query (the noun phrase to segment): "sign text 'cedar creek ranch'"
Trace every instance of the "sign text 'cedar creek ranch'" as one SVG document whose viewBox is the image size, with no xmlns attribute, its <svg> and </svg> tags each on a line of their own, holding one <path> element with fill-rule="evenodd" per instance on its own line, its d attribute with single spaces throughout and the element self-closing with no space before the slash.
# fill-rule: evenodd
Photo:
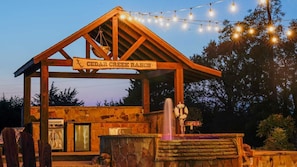
<svg viewBox="0 0 297 167">
<path fill-rule="evenodd" d="M 157 68 L 157 63 L 154 61 L 122 61 L 102 60 L 91 59 L 79 58 L 73 58 L 73 68 L 74 70 L 89 69 L 127 69 L 146 70 L 152 70 Z"/>
</svg>

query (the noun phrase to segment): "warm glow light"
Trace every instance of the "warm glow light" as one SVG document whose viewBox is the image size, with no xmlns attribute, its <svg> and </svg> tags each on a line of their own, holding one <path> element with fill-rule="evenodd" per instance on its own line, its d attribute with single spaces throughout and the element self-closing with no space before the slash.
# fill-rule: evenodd
<svg viewBox="0 0 297 167">
<path fill-rule="evenodd" d="M 125 14 L 121 14 L 120 17 L 120 19 L 124 20 L 126 17 L 126 15 Z"/>
<path fill-rule="evenodd" d="M 235 5 L 234 1 L 233 1 L 230 7 L 231 12 L 235 12 L 237 9 L 236 5 Z"/>
<path fill-rule="evenodd" d="M 209 31 L 211 31 L 212 28 L 210 24 L 208 24 L 207 29 Z"/>
<path fill-rule="evenodd" d="M 286 34 L 288 37 L 293 35 L 293 34 L 292 30 L 288 29 L 290 30 L 287 30 Z"/>
<path fill-rule="evenodd" d="M 235 30 L 238 32 L 242 32 L 242 28 L 243 30 L 242 26 L 238 25 L 235 27 Z"/>
<path fill-rule="evenodd" d="M 212 4 L 210 2 L 209 6 L 210 4 L 209 15 L 209 16 L 213 17 L 214 15 L 214 11 L 213 11 L 211 6 Z"/>
<path fill-rule="evenodd" d="M 209 12 L 209 16 L 213 17 L 214 16 L 214 12 L 210 7 Z"/>
<path fill-rule="evenodd" d="M 133 19 L 132 15 L 131 17 L 130 15 L 128 18 L 129 21 L 132 21 Z"/>
<path fill-rule="evenodd" d="M 176 22 L 178 19 L 176 15 L 176 11 L 174 11 L 173 21 Z"/>
<path fill-rule="evenodd" d="M 183 29 L 186 29 L 188 26 L 188 24 L 185 20 L 182 26 Z"/>
<path fill-rule="evenodd" d="M 190 8 L 190 10 L 189 19 L 192 20 L 193 18 L 192 8 Z"/>
<path fill-rule="evenodd" d="M 249 28 L 248 33 L 252 35 L 255 33 L 255 29 L 253 28 Z"/>
<path fill-rule="evenodd" d="M 272 25 L 271 25 L 267 28 L 268 32 L 273 33 L 275 31 L 275 27 Z"/>
<path fill-rule="evenodd" d="M 274 36 L 271 38 L 272 43 L 277 43 L 278 42 L 278 38 Z"/>
<path fill-rule="evenodd" d="M 203 28 L 202 24 L 201 24 L 198 29 L 198 30 L 200 33 L 203 32 Z"/>
<path fill-rule="evenodd" d="M 218 32 L 219 32 L 220 29 L 218 25 L 215 26 L 215 31 Z"/>
<path fill-rule="evenodd" d="M 151 23 L 151 21 L 152 21 L 150 17 L 147 19 L 148 24 L 149 23 Z"/>
<path fill-rule="evenodd" d="M 259 4 L 261 5 L 265 5 L 266 4 L 266 0 L 259 0 Z"/>
<path fill-rule="evenodd" d="M 169 27 L 170 25 L 169 21 L 166 22 L 166 27 Z"/>
<path fill-rule="evenodd" d="M 234 33 L 233 36 L 234 39 L 238 39 L 239 38 L 239 34 L 238 33 Z"/>
</svg>

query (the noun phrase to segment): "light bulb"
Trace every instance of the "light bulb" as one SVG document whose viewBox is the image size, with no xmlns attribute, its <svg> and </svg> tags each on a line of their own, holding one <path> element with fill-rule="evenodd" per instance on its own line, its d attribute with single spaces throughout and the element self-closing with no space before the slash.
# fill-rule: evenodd
<svg viewBox="0 0 297 167">
<path fill-rule="evenodd" d="M 252 35 L 253 34 L 255 33 L 255 30 L 252 28 L 251 27 L 248 31 L 248 33 Z"/>
<path fill-rule="evenodd" d="M 238 25 L 235 27 L 235 28 L 237 32 L 242 32 L 242 26 Z"/>
<path fill-rule="evenodd" d="M 210 31 L 211 31 L 212 28 L 210 24 L 207 26 L 207 30 Z"/>
<path fill-rule="evenodd" d="M 182 26 L 183 29 L 186 29 L 188 26 L 187 22 L 185 20 Z"/>
<path fill-rule="evenodd" d="M 239 38 L 239 34 L 238 33 L 234 33 L 233 36 L 234 39 L 238 39 Z"/>
<path fill-rule="evenodd" d="M 174 11 L 173 21 L 176 22 L 178 19 L 176 15 L 176 11 Z"/>
<path fill-rule="evenodd" d="M 259 0 L 259 4 L 261 5 L 265 5 L 266 4 L 266 0 Z"/>
<path fill-rule="evenodd" d="M 209 12 L 209 16 L 213 17 L 214 16 L 214 12 L 210 7 Z"/>
<path fill-rule="evenodd" d="M 209 16 L 213 17 L 214 15 L 214 11 L 213 11 L 211 6 L 212 4 L 210 2 L 209 6 L 210 4 L 209 15 Z"/>
<path fill-rule="evenodd" d="M 235 5 L 234 1 L 233 1 L 230 7 L 231 12 L 235 12 L 237 9 L 236 5 Z"/>
<path fill-rule="evenodd" d="M 218 32 L 219 32 L 220 29 L 218 25 L 215 26 L 215 31 Z"/>
<path fill-rule="evenodd" d="M 201 24 L 198 30 L 199 32 L 203 32 L 203 28 L 202 24 Z"/>
<path fill-rule="evenodd" d="M 290 30 L 287 30 L 286 34 L 288 37 L 293 35 L 293 34 L 292 30 L 288 29 Z"/>
<path fill-rule="evenodd" d="M 126 15 L 125 14 L 121 14 L 120 17 L 120 19 L 124 20 L 126 17 Z"/>
<path fill-rule="evenodd" d="M 271 25 L 267 28 L 268 32 L 270 32 L 271 33 L 275 31 L 275 27 L 272 25 Z"/>
<path fill-rule="evenodd" d="M 272 43 L 277 43 L 278 42 L 278 38 L 275 36 L 274 35 L 271 39 Z"/>
<path fill-rule="evenodd" d="M 189 19 L 192 20 L 193 18 L 192 8 L 190 8 L 190 10 Z"/>
</svg>

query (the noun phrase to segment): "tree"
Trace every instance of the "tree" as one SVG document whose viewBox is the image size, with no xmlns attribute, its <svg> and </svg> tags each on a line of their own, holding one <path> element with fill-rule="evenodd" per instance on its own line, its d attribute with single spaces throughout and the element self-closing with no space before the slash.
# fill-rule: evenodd
<svg viewBox="0 0 297 167">
<path fill-rule="evenodd" d="M 161 79 L 163 80 L 151 81 L 150 84 L 150 107 L 151 111 L 155 111 L 163 109 L 164 103 L 165 97 L 172 98 L 174 97 L 174 89 L 173 82 L 171 82 L 167 80 Z M 129 106 L 130 105 L 134 106 L 135 105 L 142 105 L 142 87 L 141 80 L 130 80 L 130 86 L 126 91 L 128 92 L 128 96 L 122 98 L 120 104 L 123 105 Z"/>
<path fill-rule="evenodd" d="M 55 86 L 53 81 L 49 90 L 49 106 L 80 106 L 84 105 L 84 103 L 83 101 L 78 99 L 76 96 L 78 93 L 76 89 L 72 89 L 70 88 L 66 89 L 65 87 L 64 91 L 59 91 L 59 89 Z M 33 100 L 32 104 L 36 106 L 40 105 L 40 94 L 36 94 L 33 98 Z"/>
<path fill-rule="evenodd" d="M 15 96 L 16 97 L 10 97 L 12 98 L 8 99 L 3 95 L 3 96 L 0 101 L 0 131 L 5 127 L 17 127 L 21 126 L 21 113 L 23 105 L 23 99 Z"/>
<path fill-rule="evenodd" d="M 296 100 L 297 86 L 296 82 L 297 77 L 296 62 L 296 35 L 288 39 L 284 34 L 284 27 L 281 23 L 281 18 L 285 15 L 281 11 L 281 5 L 280 0 L 270 0 L 268 6 L 259 6 L 241 21 L 232 24 L 228 21 L 224 21 L 224 27 L 220 34 L 218 42 L 211 41 L 201 55 L 195 55 L 190 59 L 199 64 L 203 64 L 221 70 L 223 74 L 221 79 L 207 80 L 187 85 L 186 92 L 193 103 L 200 103 L 204 105 L 213 115 L 213 125 L 218 124 L 217 120 L 221 121 L 219 128 L 223 131 L 237 131 L 239 130 L 245 133 L 245 141 L 257 147 L 260 143 L 255 134 L 258 121 L 263 119 L 274 113 L 281 113 L 285 115 L 293 115 L 297 119 Z M 291 26 L 293 33 L 297 33 L 296 21 L 292 21 Z M 272 32 L 266 31 L 268 27 L 273 25 L 276 29 Z M 235 125 L 236 121 L 230 121 L 230 117 L 242 120 Z M 274 43 L 270 40 L 278 36 L 278 43 Z M 222 122 L 225 118 L 227 120 Z"/>
<path fill-rule="evenodd" d="M 293 139 L 295 131 L 295 122 L 292 118 L 291 116 L 283 117 L 283 115 L 281 114 L 272 114 L 267 118 L 263 120 L 259 123 L 257 132 L 257 136 L 265 138 L 263 149 L 273 150 L 293 150 L 294 148 Z"/>
</svg>

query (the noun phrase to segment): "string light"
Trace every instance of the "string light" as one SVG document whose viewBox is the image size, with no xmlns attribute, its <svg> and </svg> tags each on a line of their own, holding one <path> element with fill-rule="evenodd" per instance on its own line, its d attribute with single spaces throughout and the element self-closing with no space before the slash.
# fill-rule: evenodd
<svg viewBox="0 0 297 167">
<path fill-rule="evenodd" d="M 239 38 L 239 34 L 238 33 L 234 33 L 232 37 L 235 39 L 238 39 Z"/>
<path fill-rule="evenodd" d="M 201 23 L 198 30 L 199 32 L 203 32 L 203 25 Z"/>
<path fill-rule="evenodd" d="M 212 3 L 208 4 L 210 5 L 209 14 L 210 17 L 213 17 L 214 15 L 214 10 L 213 12 L 211 5 L 212 7 Z"/>
<path fill-rule="evenodd" d="M 273 25 L 269 25 L 271 26 L 268 26 L 267 30 L 269 31 L 267 32 L 273 33 L 275 31 L 275 27 Z"/>
<path fill-rule="evenodd" d="M 288 29 L 290 30 L 287 30 L 286 35 L 289 37 L 293 35 L 293 34 L 292 30 Z"/>
<path fill-rule="evenodd" d="M 252 35 L 255 33 L 255 29 L 253 28 L 249 28 L 248 33 Z"/>
<path fill-rule="evenodd" d="M 232 3 L 230 7 L 231 12 L 235 12 L 237 9 L 237 8 L 234 1 L 232 1 Z"/>
<path fill-rule="evenodd" d="M 212 28 L 210 23 L 212 22 L 209 21 L 207 28 L 208 31 L 211 31 Z"/>
<path fill-rule="evenodd" d="M 261 5 L 265 5 L 266 4 L 266 0 L 259 0 L 259 4 Z"/>
<path fill-rule="evenodd" d="M 243 29 L 241 25 L 237 25 L 235 28 L 236 32 L 242 32 Z"/>
<path fill-rule="evenodd" d="M 184 20 L 182 27 L 183 29 L 187 29 L 188 28 L 188 24 L 186 20 Z"/>
<path fill-rule="evenodd" d="M 193 17 L 192 8 L 190 8 L 190 12 L 189 17 L 190 20 L 193 20 Z"/>
<path fill-rule="evenodd" d="M 176 9 L 174 12 L 173 21 L 176 22 L 177 22 L 178 19 L 176 15 Z"/>
<path fill-rule="evenodd" d="M 218 23 L 216 23 L 215 30 L 217 32 L 219 32 L 220 29 Z"/>
<path fill-rule="evenodd" d="M 120 19 L 127 19 L 130 21 L 135 20 L 143 23 L 147 22 L 148 23 L 154 22 L 162 27 L 169 27 L 171 21 L 176 22 L 181 22 L 182 24 L 182 28 L 184 29 L 188 29 L 189 25 L 187 24 L 194 24 L 201 25 L 196 29 L 200 32 L 204 32 L 206 30 L 209 32 L 219 32 L 220 28 L 219 24 L 223 24 L 223 21 L 201 20 L 195 20 L 193 10 L 196 9 L 203 7 L 209 7 L 208 14 L 209 16 L 213 17 L 215 14 L 213 7 L 215 4 L 220 3 L 227 0 L 215 0 L 215 1 L 204 5 L 200 5 L 188 8 L 189 9 L 182 9 L 170 11 L 160 12 L 149 13 L 135 12 L 127 14 L 122 14 L 120 15 Z M 234 25 L 234 34 L 231 36 L 235 39 L 240 37 L 240 35 L 244 30 L 242 26 L 243 25 Z M 271 33 L 272 36 L 275 32 L 277 28 L 273 25 L 269 25 L 271 26 L 267 26 L 267 32 Z M 182 12 L 185 11 L 189 11 L 187 18 L 181 18 L 179 17 L 177 12 Z M 229 10 L 233 12 L 237 10 L 237 5 L 235 4 L 235 0 L 232 0 L 232 1 L 231 5 Z M 247 28 L 247 33 L 251 35 L 255 34 L 256 30 L 253 28 Z M 293 31 L 289 30 L 285 33 L 288 37 L 293 35 Z M 274 43 L 278 41 L 278 38 L 271 38 L 270 40 Z M 259 3 L 264 4 L 265 4 L 267 0 L 259 0 Z M 230 21 L 233 22 L 237 22 L 235 21 Z"/>
<path fill-rule="evenodd" d="M 271 42 L 275 44 L 276 43 L 278 43 L 278 38 L 275 36 L 274 35 L 271 39 Z"/>
</svg>

